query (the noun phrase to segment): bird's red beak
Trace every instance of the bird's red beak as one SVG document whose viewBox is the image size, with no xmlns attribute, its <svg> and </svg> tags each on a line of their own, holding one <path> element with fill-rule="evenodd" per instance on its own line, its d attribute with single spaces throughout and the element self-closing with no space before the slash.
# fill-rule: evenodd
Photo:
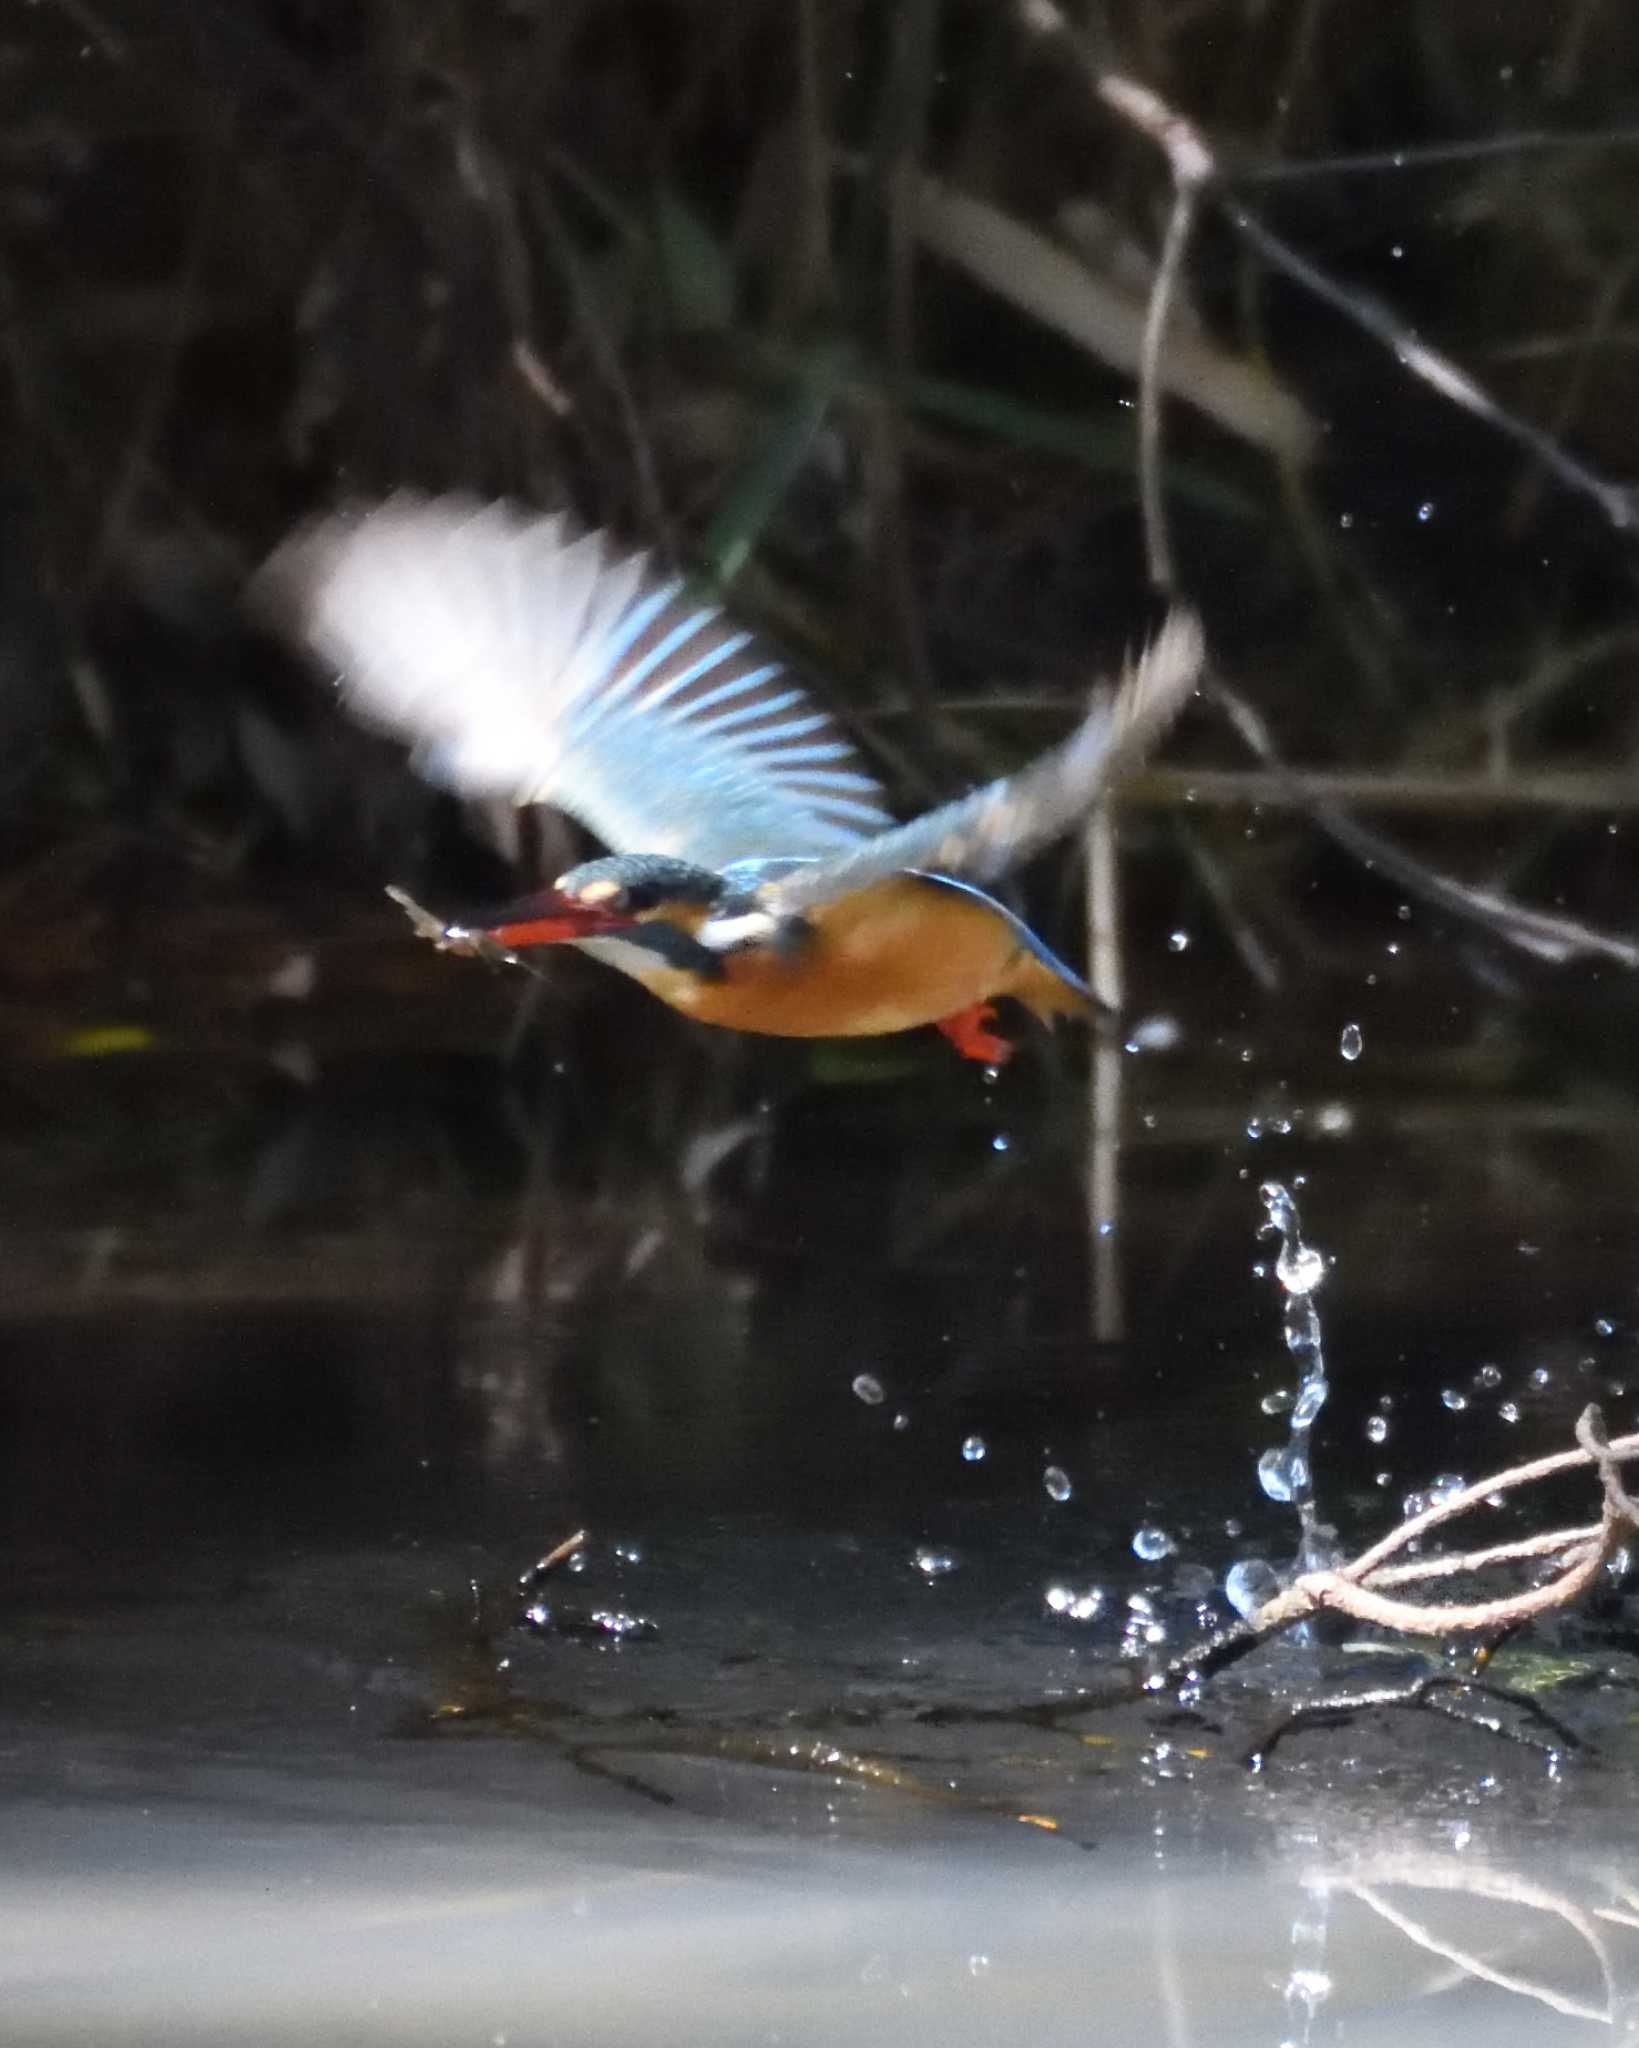
<svg viewBox="0 0 1639 2048">
<path fill-rule="evenodd" d="M 548 890 L 509 906 L 492 921 L 468 922 L 464 929 L 510 952 L 630 930 L 637 920 L 630 914 L 587 903 L 557 890 Z"/>
</svg>

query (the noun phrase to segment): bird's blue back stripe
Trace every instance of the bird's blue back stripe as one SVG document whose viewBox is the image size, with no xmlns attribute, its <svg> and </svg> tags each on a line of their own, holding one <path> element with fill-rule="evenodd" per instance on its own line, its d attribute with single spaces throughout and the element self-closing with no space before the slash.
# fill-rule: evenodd
<svg viewBox="0 0 1639 2048">
<path fill-rule="evenodd" d="M 750 633 L 742 631 L 730 634 L 714 644 L 709 652 L 665 682 L 663 686 L 643 698 L 641 707 L 644 712 L 653 711 L 664 705 L 674 696 L 722 661 L 740 652 L 751 639 Z"/>
<path fill-rule="evenodd" d="M 1078 994 L 1093 1001 L 1092 992 L 1087 983 L 1036 934 L 1027 923 L 986 891 L 960 878 L 933 871 L 909 869 L 904 871 L 922 880 L 970 897 L 1004 920 L 1023 947 Z"/>
<path fill-rule="evenodd" d="M 641 682 L 676 651 L 699 633 L 703 628 L 721 615 L 719 607 L 707 607 L 693 613 L 668 633 L 637 662 L 622 675 L 603 696 L 603 707 L 611 706 L 630 696 Z"/>
</svg>

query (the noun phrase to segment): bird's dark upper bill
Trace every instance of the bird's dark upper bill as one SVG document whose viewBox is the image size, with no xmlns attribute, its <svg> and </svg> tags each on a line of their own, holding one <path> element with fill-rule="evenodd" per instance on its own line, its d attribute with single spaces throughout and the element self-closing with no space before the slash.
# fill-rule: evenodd
<svg viewBox="0 0 1639 2048">
<path fill-rule="evenodd" d="M 598 905 L 590 905 L 556 891 L 546 891 L 485 917 L 468 921 L 467 929 L 480 933 L 509 952 L 629 930 L 636 921 L 628 914 L 613 912 Z"/>
</svg>

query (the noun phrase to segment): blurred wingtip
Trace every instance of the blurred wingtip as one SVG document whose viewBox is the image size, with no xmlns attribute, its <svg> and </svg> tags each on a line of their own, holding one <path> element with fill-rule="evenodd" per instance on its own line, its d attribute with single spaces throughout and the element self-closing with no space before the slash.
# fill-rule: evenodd
<svg viewBox="0 0 1639 2048">
<path fill-rule="evenodd" d="M 369 531 L 378 538 L 400 531 L 449 532 L 486 510 L 484 501 L 468 493 L 431 494 L 405 487 L 378 499 L 356 498 L 308 515 L 278 544 L 248 582 L 245 598 L 252 617 L 283 636 L 309 645 L 312 625 L 351 545 Z"/>
<path fill-rule="evenodd" d="M 308 515 L 286 536 L 248 580 L 244 599 L 250 615 L 263 627 L 299 644 L 307 644 L 309 627 L 321 594 L 343 546 L 380 507 L 361 502 Z"/>
<path fill-rule="evenodd" d="M 1197 688 L 1206 665 L 1206 646 L 1204 630 L 1199 613 L 1188 603 L 1174 603 L 1161 626 L 1140 657 L 1136 670 L 1146 692 L 1180 703 Z"/>
<path fill-rule="evenodd" d="M 1205 634 L 1199 613 L 1187 603 L 1175 603 L 1136 661 L 1129 662 L 1116 707 L 1117 734 L 1122 752 L 1135 757 L 1159 738 L 1198 689 L 1205 672 L 1207 657 Z"/>
</svg>

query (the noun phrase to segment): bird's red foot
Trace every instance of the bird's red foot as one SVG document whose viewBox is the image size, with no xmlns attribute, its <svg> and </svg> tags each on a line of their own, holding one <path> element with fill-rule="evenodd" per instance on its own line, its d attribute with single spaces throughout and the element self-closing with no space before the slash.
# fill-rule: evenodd
<svg viewBox="0 0 1639 2048">
<path fill-rule="evenodd" d="M 1011 1059 L 1014 1049 L 1012 1043 L 986 1028 L 996 1019 L 995 1004 L 981 1001 L 937 1021 L 937 1027 L 963 1057 L 992 1066 L 1001 1066 Z"/>
</svg>

